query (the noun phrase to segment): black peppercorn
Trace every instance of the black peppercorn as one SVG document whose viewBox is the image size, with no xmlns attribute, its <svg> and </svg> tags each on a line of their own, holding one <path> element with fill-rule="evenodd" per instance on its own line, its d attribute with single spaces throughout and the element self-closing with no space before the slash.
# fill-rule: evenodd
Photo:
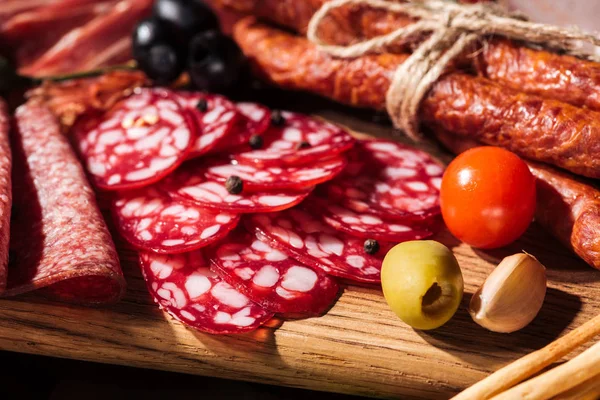
<svg viewBox="0 0 600 400">
<path fill-rule="evenodd" d="M 277 110 L 273 110 L 271 114 L 271 123 L 272 125 L 280 127 L 284 125 L 286 121 L 281 112 L 282 111 Z"/>
<path fill-rule="evenodd" d="M 235 195 L 240 194 L 243 190 L 243 182 L 241 178 L 237 176 L 233 175 L 229 177 L 228 177 L 225 184 L 226 189 L 230 194 L 234 194 Z"/>
<path fill-rule="evenodd" d="M 377 240 L 371 239 L 367 239 L 364 243 L 364 249 L 367 254 L 371 254 L 371 255 L 375 254 L 380 250 L 380 246 Z"/>
<path fill-rule="evenodd" d="M 208 104 L 206 99 L 205 98 L 201 98 L 196 105 L 196 107 L 199 111 L 203 113 L 207 112 L 208 108 Z"/>
<path fill-rule="evenodd" d="M 310 143 L 306 141 L 303 141 L 299 143 L 298 147 L 299 149 L 303 149 L 310 148 L 311 147 Z"/>
<path fill-rule="evenodd" d="M 258 135 L 254 135 L 250 137 L 249 142 L 248 142 L 251 148 L 256 150 L 262 148 L 264 142 L 262 136 Z"/>
</svg>

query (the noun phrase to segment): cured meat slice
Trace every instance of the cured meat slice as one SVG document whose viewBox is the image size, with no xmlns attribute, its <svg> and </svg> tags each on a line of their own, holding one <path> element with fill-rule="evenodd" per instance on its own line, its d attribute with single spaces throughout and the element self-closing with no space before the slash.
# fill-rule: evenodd
<svg viewBox="0 0 600 400">
<path fill-rule="evenodd" d="M 2 5 L 0 9 L 0 23 L 4 23 L 8 20 L 13 16 L 18 15 L 37 8 L 40 8 L 56 0 L 3 0 Z"/>
<path fill-rule="evenodd" d="M 260 168 L 252 165 L 234 164 L 228 160 L 215 163 L 206 168 L 206 176 L 208 179 L 223 183 L 231 176 L 237 176 L 243 180 L 244 188 L 251 191 L 265 190 L 288 189 L 300 189 L 313 186 L 331 180 L 343 170 L 346 165 L 345 159 L 341 156 L 335 156 L 335 157 L 322 161 L 303 166 L 282 168 L 273 166 Z"/>
<path fill-rule="evenodd" d="M 44 106 L 29 102 L 16 111 L 16 132 L 12 146 L 15 166 L 13 170 L 14 196 L 11 235 L 11 249 L 14 256 L 9 266 L 7 296 L 43 288 L 46 293 L 65 301 L 92 304 L 113 302 L 119 299 L 125 290 L 125 281 L 122 274 L 117 253 L 103 218 L 96 204 L 94 193 L 88 183 L 84 172 L 52 113 Z"/>
<path fill-rule="evenodd" d="M 45 76 L 64 73 L 69 73 L 97 68 L 103 65 L 94 63 L 118 59 L 131 59 L 131 48 L 122 49 L 126 52 L 119 57 L 97 57 L 116 43 L 121 43 L 123 39 L 131 36 L 132 29 L 138 21 L 150 14 L 153 0 L 119 0 L 108 12 L 100 14 L 85 24 L 69 31 L 65 34 L 40 56 L 31 62 L 19 66 L 19 72 L 26 75 L 39 76 Z"/>
<path fill-rule="evenodd" d="M 247 144 L 252 136 L 262 136 L 269 127 L 271 119 L 271 111 L 266 107 L 257 103 L 242 102 L 236 104 L 238 112 L 238 117 L 236 123 L 231 132 L 224 140 L 217 144 L 213 152 L 224 152 Z"/>
<path fill-rule="evenodd" d="M 327 191 L 330 196 L 340 201 L 342 205 L 358 213 L 369 213 L 387 219 L 426 219 L 439 214 L 439 190 L 444 169 L 441 165 L 424 152 L 393 141 L 376 140 L 372 141 L 360 141 L 351 160 L 351 168 L 347 168 L 343 175 L 327 184 Z"/>
<path fill-rule="evenodd" d="M 198 131 L 195 140 L 188 158 L 198 157 L 210 151 L 229 135 L 235 125 L 238 116 L 238 112 L 236 106 L 224 97 L 218 95 L 193 92 L 177 92 L 176 96 L 181 106 L 190 111 L 197 123 Z"/>
<path fill-rule="evenodd" d="M 248 164 L 262 166 L 286 166 L 307 164 L 317 160 L 321 160 L 341 153 L 352 148 L 354 140 L 347 131 L 334 124 L 302 114 L 283 111 L 281 115 L 282 119 L 280 125 L 272 124 L 264 136 L 264 141 L 262 149 L 245 151 L 233 156 L 236 161 L 242 164 Z"/>
<path fill-rule="evenodd" d="M 290 314 L 319 315 L 325 312 L 334 302 L 339 291 L 337 283 L 320 270 L 315 270 L 290 258 L 286 254 L 274 249 L 251 234 L 242 230 L 235 230 L 224 242 L 217 245 L 210 253 L 211 262 L 223 279 L 250 298 L 254 302 L 270 311 L 283 314 Z"/>
<path fill-rule="evenodd" d="M 153 187 L 141 189 L 130 193 L 120 193 L 113 203 L 112 209 L 117 228 L 123 237 L 134 246 L 138 248 L 159 253 L 178 253 L 187 252 L 204 247 L 221 239 L 239 223 L 239 215 L 222 212 L 216 212 L 171 198 Z"/>
<path fill-rule="evenodd" d="M 184 160 L 193 141 L 190 117 L 166 91 L 157 89 L 144 89 L 117 104 L 104 116 L 85 118 L 74 127 L 75 142 L 97 187 L 106 190 L 116 190 L 131 189 L 146 186 L 161 179 L 170 173 Z"/>
<path fill-rule="evenodd" d="M 306 198 L 313 189 L 309 188 L 301 190 L 284 190 L 264 192 L 253 192 L 243 191 L 238 194 L 231 194 L 227 189 L 225 184 L 205 179 L 206 168 L 197 162 L 186 165 L 167 178 L 161 185 L 161 189 L 165 191 L 170 196 L 192 202 L 196 205 L 210 209 L 235 213 L 252 213 L 280 211 L 294 206 Z"/>
<path fill-rule="evenodd" d="M 346 208 L 317 197 L 313 195 L 309 200 L 301 205 L 307 210 L 313 210 L 330 226 L 339 231 L 344 232 L 359 238 L 399 242 L 424 239 L 433 235 L 432 231 L 426 228 L 413 224 L 403 224 L 397 221 L 388 221 L 368 212 L 358 213 Z"/>
<path fill-rule="evenodd" d="M 273 247 L 284 252 L 304 264 L 320 269 L 329 274 L 352 280 L 370 283 L 380 283 L 380 272 L 383 259 L 388 250 L 392 247 L 392 243 L 386 242 L 379 242 L 380 248 L 375 254 L 368 254 L 364 248 L 364 240 L 335 230 L 307 212 L 297 208 L 293 208 L 276 214 L 261 214 L 253 215 L 246 220 L 249 229 L 257 234 L 258 238 L 266 242 Z"/>
<path fill-rule="evenodd" d="M 251 302 L 247 297 L 222 280 L 217 274 L 211 271 L 203 255 L 199 250 L 191 253 L 175 255 L 162 255 L 145 252 L 140 253 L 140 264 L 149 292 L 160 307 L 176 319 L 193 328 L 205 332 L 215 334 L 228 334 L 248 332 L 256 329 L 270 319 L 274 314 Z"/>
<path fill-rule="evenodd" d="M 72 31 L 84 25 L 95 18 L 109 13 L 116 4 L 115 0 L 54 0 L 50 4 L 17 14 L 3 24 L 0 23 L 0 37 L 13 52 L 13 61 L 19 66 L 33 63 L 65 35 Z"/>
<path fill-rule="evenodd" d="M 10 119 L 7 104 L 0 98 L 0 293 L 5 290 L 7 279 L 9 248 L 10 226 L 10 217 L 12 202 L 12 191 L 11 176 L 12 160 L 9 135 L 10 127 Z"/>
</svg>

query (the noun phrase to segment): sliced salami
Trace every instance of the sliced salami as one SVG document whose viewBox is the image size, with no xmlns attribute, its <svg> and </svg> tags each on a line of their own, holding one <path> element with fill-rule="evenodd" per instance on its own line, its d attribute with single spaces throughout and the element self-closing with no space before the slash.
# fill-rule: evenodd
<svg viewBox="0 0 600 400">
<path fill-rule="evenodd" d="M 276 313 L 287 314 L 319 315 L 325 312 L 334 302 L 340 289 L 335 281 L 320 270 L 314 270 L 291 258 L 286 254 L 274 249 L 251 234 L 242 230 L 237 230 L 227 237 L 225 241 L 211 249 L 210 258 L 212 264 L 223 279 L 247 296 L 253 301 L 268 310 Z"/>
<path fill-rule="evenodd" d="M 383 259 L 388 250 L 392 247 L 392 243 L 386 242 L 379 242 L 379 250 L 374 254 L 368 254 L 364 248 L 364 240 L 336 230 L 327 225 L 307 212 L 297 208 L 293 208 L 276 214 L 259 214 L 250 216 L 246 221 L 249 229 L 255 233 L 258 238 L 275 248 L 282 251 L 301 262 L 335 276 L 368 283 L 380 283 L 380 272 Z"/>
<path fill-rule="evenodd" d="M 44 292 L 62 300 L 88 304 L 108 303 L 117 301 L 125 291 L 125 282 L 120 266 L 118 256 L 102 215 L 97 207 L 94 193 L 77 158 L 52 113 L 46 107 L 33 103 L 27 103 L 16 110 L 16 129 L 13 145 L 13 181 L 15 186 L 11 232 L 11 249 L 14 256 L 9 266 L 7 296 L 44 288 Z"/>
<path fill-rule="evenodd" d="M 216 161 L 206 168 L 206 177 L 217 182 L 224 183 L 232 176 L 236 176 L 243 179 L 244 189 L 252 191 L 269 190 L 294 189 L 298 190 L 316 185 L 330 180 L 342 172 L 346 164 L 346 162 L 343 156 L 335 156 L 335 157 L 322 161 L 303 166 L 282 168 L 273 166 L 260 168 L 252 165 L 234 164 L 227 160 Z"/>
<path fill-rule="evenodd" d="M 198 163 L 191 163 L 178 170 L 164 181 L 161 185 L 161 189 L 174 198 L 180 198 L 206 208 L 223 212 L 242 213 L 274 212 L 290 208 L 304 200 L 310 194 L 312 187 L 301 190 L 284 190 L 264 192 L 255 192 L 243 191 L 238 194 L 233 194 L 228 191 L 225 184 L 203 178 L 206 171 L 205 167 Z"/>
<path fill-rule="evenodd" d="M 9 134 L 10 128 L 10 119 L 7 104 L 0 98 L 0 294 L 6 289 L 8 266 L 10 227 L 10 217 L 12 202 L 12 190 L 11 177 L 12 161 Z"/>
<path fill-rule="evenodd" d="M 354 140 L 347 131 L 338 126 L 325 121 L 302 114 L 283 111 L 281 115 L 282 118 L 278 125 L 273 122 L 264 136 L 264 142 L 261 149 L 244 151 L 232 157 L 241 164 L 257 165 L 262 167 L 267 166 L 286 166 L 307 164 L 318 160 L 322 160 L 344 152 L 353 146 Z"/>
<path fill-rule="evenodd" d="M 350 167 L 345 170 L 343 175 L 327 184 L 327 191 L 330 196 L 340 202 L 344 206 L 359 213 L 368 213 L 380 216 L 384 219 L 426 219 L 439 214 L 439 191 L 444 167 L 424 152 L 393 141 L 375 140 L 373 141 L 361 141 L 357 146 L 350 162 Z"/>
<path fill-rule="evenodd" d="M 169 254 L 187 252 L 204 247 L 221 239 L 225 236 L 239 223 L 239 215 L 223 212 L 215 212 L 177 199 L 173 199 L 153 187 L 149 187 L 128 193 L 121 193 L 114 199 L 112 210 L 117 228 L 122 236 L 135 247 L 153 252 Z"/>
<path fill-rule="evenodd" d="M 198 130 L 191 150 L 187 158 L 193 158 L 205 154 L 213 149 L 227 136 L 232 133 L 238 117 L 238 110 L 234 104 L 222 96 L 197 92 L 176 92 L 175 96 L 182 107 L 190 111 L 196 122 Z"/>
<path fill-rule="evenodd" d="M 266 107 L 256 103 L 242 102 L 236 104 L 239 115 L 235 125 L 230 135 L 224 140 L 217 144 L 213 152 L 220 152 L 236 148 L 243 145 L 247 145 L 251 137 L 256 136 L 262 136 L 269 127 L 271 119 L 271 111 Z"/>
<path fill-rule="evenodd" d="M 424 239 L 433 235 L 433 231 L 415 224 L 404 224 L 398 221 L 393 221 L 385 220 L 376 215 L 366 212 L 355 212 L 347 208 L 314 196 L 301 205 L 307 210 L 311 210 L 318 215 L 330 226 L 339 231 L 344 232 L 356 237 L 366 239 L 375 239 L 387 241 L 399 242 Z"/>
<path fill-rule="evenodd" d="M 149 291 L 152 296 L 162 309 L 184 324 L 200 331 L 215 334 L 230 334 L 248 332 L 256 329 L 270 319 L 274 315 L 250 301 L 247 297 L 222 280 L 217 274 L 211 271 L 203 255 L 199 250 L 191 253 L 175 255 L 162 255 L 144 252 L 140 253 L 140 266 Z"/>
<path fill-rule="evenodd" d="M 74 136 L 77 147 L 96 186 L 106 190 L 119 190 L 136 188 L 146 186 L 163 178 L 175 169 L 186 157 L 192 142 L 193 123 L 189 115 L 167 91 L 159 89 L 144 89 L 117 104 L 106 114 L 100 117 L 90 117 L 82 119 L 74 128 Z"/>
</svg>

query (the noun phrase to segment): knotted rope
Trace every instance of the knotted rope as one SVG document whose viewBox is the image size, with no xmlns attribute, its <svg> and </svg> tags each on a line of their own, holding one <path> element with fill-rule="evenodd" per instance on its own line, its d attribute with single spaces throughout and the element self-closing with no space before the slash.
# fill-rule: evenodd
<svg viewBox="0 0 600 400">
<path fill-rule="evenodd" d="M 386 51 L 393 45 L 409 42 L 416 37 L 429 34 L 428 38 L 420 44 L 408 59 L 395 72 L 386 96 L 386 108 L 395 125 L 416 141 L 420 138 L 418 119 L 418 109 L 423 98 L 444 72 L 451 61 L 458 57 L 472 44 L 488 35 L 499 35 L 552 49 L 560 52 L 582 57 L 581 42 L 600 47 L 600 38 L 594 35 L 586 34 L 575 28 L 569 29 L 527 21 L 521 14 L 510 12 L 494 3 L 462 4 L 441 0 L 425 0 L 408 3 L 391 2 L 386 0 L 334 0 L 324 4 L 312 18 L 308 27 L 307 38 L 317 45 L 319 49 L 333 56 L 343 58 L 355 58 L 366 54 Z M 387 34 L 346 46 L 328 45 L 318 37 L 318 28 L 328 14 L 337 8 L 348 6 L 365 6 L 410 16 L 418 21 Z"/>
</svg>

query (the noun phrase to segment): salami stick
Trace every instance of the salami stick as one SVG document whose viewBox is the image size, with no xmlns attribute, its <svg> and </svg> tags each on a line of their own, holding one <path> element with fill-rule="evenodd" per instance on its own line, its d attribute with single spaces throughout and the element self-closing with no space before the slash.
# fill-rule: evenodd
<svg viewBox="0 0 600 400">
<path fill-rule="evenodd" d="M 561 102 L 523 93 L 499 85 L 485 78 L 458 73 L 451 73 L 439 80 L 422 102 L 420 113 L 425 125 L 434 126 L 464 137 L 478 140 L 487 144 L 503 146 L 527 158 L 553 164 L 579 174 L 596 178 L 600 177 L 600 114 Z M 407 55 L 385 54 L 361 57 L 356 59 L 335 59 L 318 51 L 316 47 L 304 39 L 256 22 L 251 18 L 240 21 L 235 27 L 234 36 L 259 73 L 275 84 L 288 88 L 309 91 L 348 104 L 361 107 L 384 108 L 386 94 L 392 74 L 405 59 Z"/>
<path fill-rule="evenodd" d="M 12 160 L 9 139 L 9 131 L 10 127 L 8 110 L 4 101 L 0 99 L 0 293 L 6 288 L 8 262 L 9 248 L 10 213 L 12 202 L 11 170 Z"/>
<path fill-rule="evenodd" d="M 595 110 L 600 110 L 600 67 L 599 63 L 537 49 L 532 49 L 513 41 L 504 39 L 491 39 L 463 60 L 473 65 L 480 75 L 517 90 L 559 100 L 578 106 L 585 106 Z M 410 24 L 414 21 L 406 16 L 361 6 L 336 8 L 321 25 L 319 35 L 326 43 L 346 45 L 360 39 L 366 39 L 386 34 Z M 217 0 L 223 5 L 294 30 L 304 35 L 312 15 L 328 0 Z M 394 52 L 407 52 L 407 46 L 400 45 L 393 49 Z"/>
<path fill-rule="evenodd" d="M 16 115 L 17 132 L 14 136 L 13 146 L 15 165 L 12 178 L 15 183 L 15 196 L 11 237 L 11 246 L 14 256 L 9 267 L 7 296 L 43 288 L 47 294 L 65 301 L 90 304 L 108 303 L 118 300 L 124 292 L 125 284 L 115 248 L 102 216 L 96 204 L 94 194 L 77 159 L 66 138 L 60 132 L 60 127 L 52 113 L 46 107 L 30 102 L 18 108 Z"/>
<path fill-rule="evenodd" d="M 600 269 L 600 238 L 597 233 L 600 228 L 600 190 L 582 180 L 544 165 L 535 163 L 529 161 L 528 164 L 531 171 L 537 179 L 537 195 L 536 220 L 564 244 L 571 249 L 588 264 L 595 268 Z M 465 140 L 442 131 L 437 131 L 435 136 L 451 151 L 458 154 L 480 144 L 474 141 Z"/>
</svg>

